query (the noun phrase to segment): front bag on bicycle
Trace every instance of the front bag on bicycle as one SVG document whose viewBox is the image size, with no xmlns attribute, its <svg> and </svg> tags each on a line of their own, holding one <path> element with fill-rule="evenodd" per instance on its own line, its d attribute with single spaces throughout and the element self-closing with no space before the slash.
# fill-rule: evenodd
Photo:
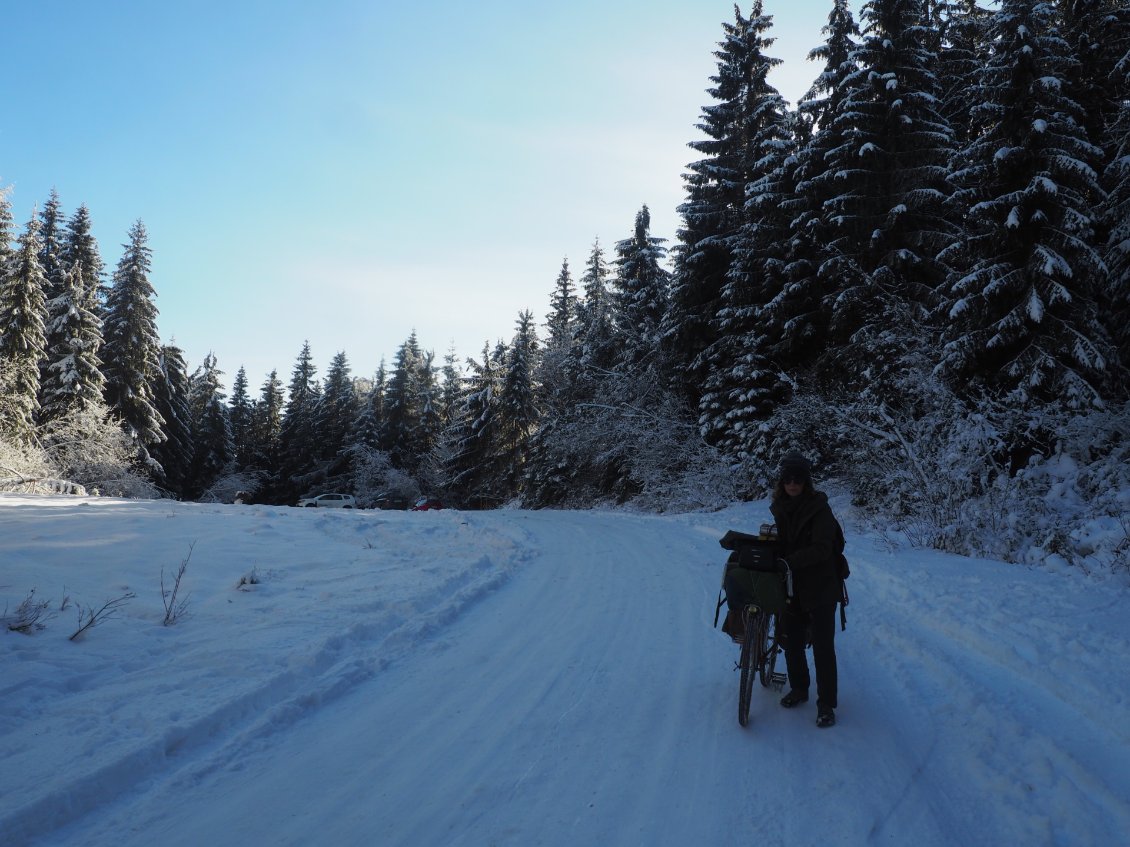
<svg viewBox="0 0 1130 847">
<path fill-rule="evenodd" d="M 784 610 L 787 596 L 784 577 L 777 568 L 776 541 L 774 534 L 763 531 L 759 536 L 736 532 L 731 530 L 719 541 L 722 547 L 731 551 L 727 561 L 723 587 L 726 591 L 726 600 L 731 609 L 737 610 L 738 603 L 753 603 L 769 614 L 781 614 Z"/>
</svg>

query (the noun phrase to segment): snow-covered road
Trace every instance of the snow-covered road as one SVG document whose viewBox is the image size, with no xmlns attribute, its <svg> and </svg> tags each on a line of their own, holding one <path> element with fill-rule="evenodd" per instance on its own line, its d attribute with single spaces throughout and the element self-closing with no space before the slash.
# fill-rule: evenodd
<svg viewBox="0 0 1130 847">
<path fill-rule="evenodd" d="M 716 539 L 728 528 L 757 526 L 765 504 L 748 504 L 722 513 L 673 517 L 558 512 L 306 514 L 297 510 L 164 504 L 150 514 L 102 509 L 100 521 L 153 556 L 161 542 L 180 557 L 184 540 L 207 531 L 232 560 L 200 555 L 195 617 L 100 651 L 82 678 L 90 697 L 67 696 L 72 658 L 51 656 L 93 647 L 134 619 L 109 622 L 78 646 L 49 630 L 0 638 L 5 663 L 57 674 L 58 697 L 36 699 L 19 685 L 3 687 L 4 700 L 16 705 L 0 739 L 30 761 L 58 756 L 50 731 L 82 748 L 103 732 L 104 759 L 85 776 L 80 763 L 98 755 L 80 748 L 71 772 L 29 774 L 46 782 L 0 800 L 0 843 L 79 845 L 320 844 L 457 845 L 681 845 L 747 842 L 770 844 L 1117 844 L 1130 832 L 1130 670 L 1125 588 L 1059 574 L 920 551 L 892 552 L 876 538 L 848 532 L 853 572 L 848 631 L 839 636 L 841 704 L 835 729 L 816 729 L 814 707 L 783 711 L 774 692 L 756 688 L 749 728 L 736 724 L 735 648 L 710 626 L 723 556 Z M 249 597 L 218 578 L 214 592 L 200 586 L 210 569 L 236 576 L 253 548 L 269 578 Z M 149 713 L 137 734 L 108 731 L 84 708 Z M 311 553 L 316 549 L 352 552 L 321 572 Z M 183 651 L 157 674 L 143 672 L 158 650 Z M 10 769 L 0 779 L 0 798 L 18 783 Z M 0 580 L 6 599 L 16 594 L 6 573 Z M 10 520 L 4 549 L 21 530 Z M 272 554 L 240 543 L 275 544 Z"/>
</svg>

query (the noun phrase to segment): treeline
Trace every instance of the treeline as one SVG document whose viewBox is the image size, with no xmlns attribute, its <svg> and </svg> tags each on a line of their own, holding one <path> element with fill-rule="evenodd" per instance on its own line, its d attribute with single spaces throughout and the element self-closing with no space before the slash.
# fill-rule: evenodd
<svg viewBox="0 0 1130 847">
<path fill-rule="evenodd" d="M 1089 421 L 1099 429 L 1085 461 L 1116 455 L 1124 439 L 1130 329 L 1130 10 L 1115 0 L 1004 0 L 991 11 L 968 0 L 871 0 L 856 22 L 845 0 L 834 0 L 813 58 L 822 70 L 794 110 L 769 83 L 773 24 L 758 2 L 723 25 L 708 105 L 703 109 L 674 246 L 651 234 L 647 207 L 609 257 L 597 241 L 577 282 L 564 262 L 541 333 L 530 312 L 519 314 L 512 339 L 485 346 L 478 359 L 437 361 L 411 336 L 371 382 L 354 379 L 341 352 L 321 380 L 304 348 L 285 388 L 274 372 L 254 397 L 241 369 L 226 399 L 212 359 L 188 377 L 180 352 L 153 341 L 143 228 L 138 227 L 98 310 L 98 268 L 78 265 L 69 230 L 53 265 L 48 204 L 9 256 L 2 300 L 4 373 L 20 400 L 3 413 L 5 436 L 28 439 L 60 406 L 101 398 L 125 426 L 156 484 L 179 497 L 200 498 L 234 473 L 254 480 L 259 498 L 281 503 L 319 487 L 340 486 L 365 497 L 390 489 L 427 489 L 467 506 L 586 504 L 604 501 L 703 503 L 762 490 L 782 449 L 798 445 L 881 509 L 937 511 L 937 483 L 949 501 L 980 495 L 1062 450 L 1064 428 Z M 100 319 L 103 338 L 99 365 L 83 359 L 83 377 L 57 381 L 77 337 L 93 339 Z M 66 287 L 85 291 L 67 329 L 52 335 Z M 42 336 L 19 329 L 19 315 L 43 315 Z"/>
</svg>

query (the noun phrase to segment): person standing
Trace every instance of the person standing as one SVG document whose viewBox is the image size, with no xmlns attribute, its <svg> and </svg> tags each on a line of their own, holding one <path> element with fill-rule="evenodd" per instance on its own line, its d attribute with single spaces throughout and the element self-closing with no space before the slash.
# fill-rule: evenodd
<svg viewBox="0 0 1130 847">
<path fill-rule="evenodd" d="M 794 708 L 808 701 L 811 680 L 806 654 L 806 641 L 811 638 L 817 694 L 817 727 L 832 727 L 836 721 L 835 710 L 838 706 L 838 675 L 835 648 L 836 606 L 841 598 L 842 588 L 836 562 L 839 527 L 824 493 L 815 490 L 811 476 L 811 464 L 801 453 L 793 451 L 783 457 L 770 508 L 778 530 L 778 556 L 791 577 L 793 594 L 781 619 L 781 623 L 790 691 L 779 701 L 784 708 Z"/>
</svg>

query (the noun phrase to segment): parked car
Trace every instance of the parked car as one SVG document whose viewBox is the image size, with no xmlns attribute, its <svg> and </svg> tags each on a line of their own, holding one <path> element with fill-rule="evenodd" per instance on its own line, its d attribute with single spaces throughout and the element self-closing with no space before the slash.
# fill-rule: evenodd
<svg viewBox="0 0 1130 847">
<path fill-rule="evenodd" d="M 407 510 L 413 505 L 413 501 L 407 497 L 389 493 L 385 493 L 377 496 L 374 501 L 375 508 L 385 510 Z"/>
<path fill-rule="evenodd" d="M 297 504 L 300 507 L 340 508 L 347 509 L 355 508 L 356 504 L 355 498 L 351 495 L 347 494 L 333 493 L 325 493 L 313 497 L 300 499 Z"/>
<path fill-rule="evenodd" d="M 443 509 L 444 507 L 442 503 L 438 498 L 430 497 L 420 497 L 410 510 L 415 511 L 423 511 Z"/>
</svg>

